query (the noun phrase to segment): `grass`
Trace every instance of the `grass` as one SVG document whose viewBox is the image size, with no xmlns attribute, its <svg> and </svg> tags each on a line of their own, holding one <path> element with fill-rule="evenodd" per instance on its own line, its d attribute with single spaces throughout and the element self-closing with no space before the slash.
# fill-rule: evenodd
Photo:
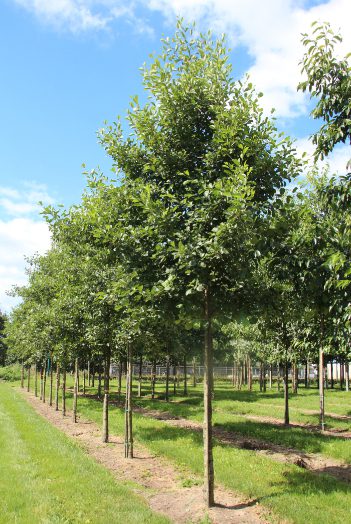
<svg viewBox="0 0 351 524">
<path fill-rule="evenodd" d="M 328 522 L 335 523 L 351 521 L 351 488 L 347 484 L 338 481 L 327 475 L 318 476 L 292 465 L 282 464 L 248 450 L 237 449 L 215 442 L 214 453 L 216 480 L 226 487 L 258 501 L 278 517 L 297 524 Z M 170 426 L 161 421 L 148 418 L 135 414 L 134 419 L 135 439 L 157 455 L 166 457 L 191 474 L 201 478 L 203 470 L 202 445 L 202 437 L 201 433 Z M 86 418 L 101 424 L 101 404 L 93 398 L 81 397 L 79 401 L 79 412 Z M 113 404 L 110 413 L 111 433 L 123 434 L 124 411 Z M 67 403 L 69 407 L 73 404 L 70 392 Z M 157 407 L 156 401 L 152 407 Z"/>
<path fill-rule="evenodd" d="M 30 524 L 35 523 L 51 524 L 96 523 L 106 524 L 115 523 L 148 523 L 159 524 L 169 522 L 165 518 L 152 513 L 142 499 L 132 492 L 130 487 L 118 483 L 108 471 L 88 457 L 79 446 L 35 413 L 22 397 L 7 384 L 0 382 L 0 498 L 1 502 L 0 523 Z"/>
</svg>

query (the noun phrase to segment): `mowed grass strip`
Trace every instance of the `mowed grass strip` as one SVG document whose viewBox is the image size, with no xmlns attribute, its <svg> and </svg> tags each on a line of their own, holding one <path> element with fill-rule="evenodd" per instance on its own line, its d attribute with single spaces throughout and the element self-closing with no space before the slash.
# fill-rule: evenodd
<svg viewBox="0 0 351 524">
<path fill-rule="evenodd" d="M 78 445 L 51 425 L 36 413 L 23 397 L 7 384 L 0 382 L 0 523 L 7 524 L 11 523 L 22 524 L 51 523 L 56 524 L 87 523 L 98 524 L 127 523 L 164 524 L 170 521 L 153 513 L 142 499 L 132 492 L 130 488 L 116 481 L 108 471 L 88 457 Z"/>
<path fill-rule="evenodd" d="M 278 463 L 251 451 L 234 448 L 215 442 L 214 453 L 216 481 L 238 493 L 242 493 L 244 497 L 255 499 L 270 510 L 277 516 L 277 520 L 283 520 L 298 524 L 328 522 L 328 524 L 338 524 L 351 521 L 351 485 L 338 481 L 327 475 L 318 476 L 293 465 Z M 134 433 L 135 439 L 157 455 L 166 457 L 182 468 L 184 476 L 187 472 L 197 475 L 201 482 L 203 467 L 202 434 L 185 429 L 170 426 L 161 421 L 134 414 Z M 82 416 L 101 425 L 102 415 L 101 403 L 92 398 L 80 397 L 78 403 L 78 410 Z M 112 433 L 123 434 L 124 428 L 124 414 L 122 409 L 111 404 L 110 409 L 110 429 Z M 67 402 L 68 408 L 72 407 L 72 396 L 70 392 Z"/>
</svg>

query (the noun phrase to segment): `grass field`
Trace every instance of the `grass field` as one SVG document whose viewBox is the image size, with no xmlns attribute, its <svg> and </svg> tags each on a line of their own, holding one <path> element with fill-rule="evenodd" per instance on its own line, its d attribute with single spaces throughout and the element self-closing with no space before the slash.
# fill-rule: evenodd
<svg viewBox="0 0 351 524">
<path fill-rule="evenodd" d="M 324 522 L 333 523 L 347 522 L 351 520 L 351 487 L 326 475 L 319 476 L 293 465 L 279 463 L 248 450 L 238 449 L 215 442 L 214 453 L 216 480 L 225 486 L 256 500 L 268 508 L 277 516 L 299 524 Z M 185 477 L 187 471 L 198 476 L 200 483 L 203 469 L 202 448 L 202 435 L 189 430 L 170 426 L 164 422 L 134 414 L 135 438 L 154 453 L 166 457 L 183 468 Z M 275 431 L 277 436 L 281 432 L 285 440 L 300 438 L 300 443 L 312 451 L 326 450 L 332 455 L 347 455 L 349 451 L 349 441 L 340 440 L 345 446 L 334 450 L 327 437 L 297 429 L 271 428 L 271 435 L 269 425 L 252 423 L 245 420 L 246 430 L 250 435 L 255 431 L 262 438 L 265 429 L 267 432 L 265 438 L 269 439 Z M 191 393 L 189 398 L 178 396 L 169 405 L 162 400 L 134 399 L 138 403 L 146 407 L 168 410 L 179 415 L 200 420 L 202 416 L 201 386 Z M 224 413 L 216 411 L 215 418 L 218 425 L 218 417 L 240 417 L 226 412 L 226 407 L 231 408 L 231 395 L 235 394 L 238 404 L 241 393 L 246 399 L 248 392 L 231 392 L 228 386 L 219 385 L 219 390 L 215 392 L 215 409 L 223 409 Z M 79 397 L 79 412 L 86 418 L 101 424 L 101 403 L 93 398 Z M 117 434 L 123 434 L 124 420 L 123 409 L 116 406 L 110 406 L 110 423 L 111 431 Z M 265 398 L 253 391 L 251 405 L 256 394 L 262 402 L 270 403 L 273 397 L 273 393 Z M 67 405 L 71 408 L 73 396 L 69 393 Z M 230 429 L 231 422 L 222 422 Z M 244 421 L 240 426 L 243 432 Z M 91 388 L 86 392 L 93 393 Z M 112 382 L 112 390 L 116 385 Z"/>
<path fill-rule="evenodd" d="M 32 524 L 41 523 L 45 524 L 98 523 L 104 524 L 121 523 L 144 523 L 165 524 L 168 520 L 152 513 L 144 502 L 132 492 L 131 488 L 116 482 L 110 473 L 91 459 L 73 442 L 35 413 L 19 393 L 5 383 L 0 381 L 0 524 Z"/>
<path fill-rule="evenodd" d="M 297 524 L 328 522 L 328 523 L 351 522 L 351 485 L 336 480 L 328 475 L 317 475 L 293 465 L 276 462 L 253 451 L 234 448 L 215 441 L 214 453 L 216 481 L 229 488 L 258 501 L 269 509 L 278 521 L 284 519 Z M 229 384 L 216 383 L 214 406 L 214 420 L 216 425 L 245 434 L 268 440 L 350 461 L 350 441 L 330 437 L 298 428 L 284 428 L 245 419 L 243 414 L 277 416 L 282 403 L 282 394 L 270 390 L 265 394 L 257 392 L 234 391 Z M 166 457 L 182 468 L 185 485 L 195 475 L 201 483 L 202 471 L 202 434 L 196 432 L 168 425 L 164 422 L 134 414 L 135 439 L 154 453 Z M 158 399 L 151 400 L 149 396 L 149 385 L 145 383 L 143 388 L 146 396 L 141 399 L 135 398 L 135 402 L 142 407 L 169 411 L 175 415 L 195 420 L 202 420 L 202 405 L 201 384 L 195 388 L 189 387 L 189 397 L 182 397 L 180 391 L 168 404 L 162 400 L 164 385 L 159 384 Z M 306 390 L 301 389 L 299 394 L 291 399 L 291 420 L 298 420 L 304 416 L 303 411 L 318 408 L 318 393 L 316 389 Z M 101 402 L 88 396 L 79 398 L 78 411 L 84 417 L 101 424 L 102 413 Z M 327 391 L 327 407 L 334 401 L 333 413 L 348 415 L 349 394 L 339 391 Z M 123 434 L 124 414 L 122 408 L 112 405 L 110 409 L 110 428 L 112 433 Z M 335 428 L 340 423 L 347 427 L 348 421 L 329 420 Z M 72 406 L 72 393 L 68 392 L 67 408 Z M 306 414 L 308 423 L 315 423 L 314 415 Z M 116 392 L 116 381 L 112 381 L 111 390 Z M 93 394 L 97 389 L 87 388 L 87 393 Z M 71 386 L 71 376 L 67 383 Z M 111 397 L 116 398 L 115 392 Z"/>
</svg>

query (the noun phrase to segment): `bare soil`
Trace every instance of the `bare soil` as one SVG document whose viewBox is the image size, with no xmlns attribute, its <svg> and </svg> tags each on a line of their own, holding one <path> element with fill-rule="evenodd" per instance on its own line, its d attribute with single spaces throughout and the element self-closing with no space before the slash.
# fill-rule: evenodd
<svg viewBox="0 0 351 524">
<path fill-rule="evenodd" d="M 70 412 L 63 418 L 61 411 L 56 411 L 46 403 L 43 403 L 31 393 L 20 390 L 37 412 L 66 434 L 79 442 L 88 454 L 112 472 L 116 479 L 133 483 L 132 488 L 147 501 L 152 510 L 163 514 L 175 523 L 183 524 L 198 523 L 207 517 L 212 524 L 262 524 L 267 522 L 264 516 L 267 512 L 254 500 L 245 499 L 241 496 L 216 485 L 215 498 L 219 503 L 209 510 L 204 506 L 202 489 L 198 484 L 183 488 L 184 476 L 184 471 L 177 468 L 169 462 L 162 458 L 154 456 L 143 447 L 138 444 L 134 445 L 134 459 L 124 459 L 124 442 L 121 437 L 114 435 L 110 436 L 109 443 L 103 443 L 101 439 L 101 430 L 96 424 L 78 417 L 78 422 L 74 423 Z M 197 484 L 199 480 L 187 472 L 186 477 L 188 484 Z"/>
</svg>

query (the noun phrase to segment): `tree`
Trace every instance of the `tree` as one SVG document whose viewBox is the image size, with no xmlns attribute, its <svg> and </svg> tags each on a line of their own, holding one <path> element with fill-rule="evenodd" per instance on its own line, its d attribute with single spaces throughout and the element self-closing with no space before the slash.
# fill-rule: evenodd
<svg viewBox="0 0 351 524">
<path fill-rule="evenodd" d="M 324 122 L 320 128 L 312 137 L 312 141 L 316 146 L 315 159 L 322 159 L 330 153 L 338 143 L 344 143 L 351 138 L 351 69 L 349 61 L 350 53 L 339 60 L 335 55 L 335 46 L 342 41 L 342 36 L 334 33 L 328 22 L 318 25 L 316 21 L 312 24 L 313 30 L 311 36 L 307 34 L 302 34 L 302 43 L 307 49 L 302 61 L 302 72 L 307 74 L 307 79 L 299 83 L 298 90 L 309 91 L 311 98 L 317 98 L 316 107 L 311 111 L 311 116 L 316 119 L 322 119 Z"/>
<path fill-rule="evenodd" d="M 0 310 L 0 366 L 4 366 L 6 361 L 7 347 L 5 337 L 6 339 L 5 330 L 5 323 L 7 319 L 6 315 Z"/>
<path fill-rule="evenodd" d="M 212 447 L 212 396 L 213 322 L 235 306 L 238 310 L 248 285 L 250 268 L 268 215 L 274 204 L 277 193 L 300 169 L 290 140 L 278 135 L 273 122 L 264 116 L 251 82 L 233 82 L 227 52 L 223 40 L 214 41 L 210 34 L 195 36 L 194 28 L 184 28 L 180 22 L 174 38 L 163 40 L 163 53 L 143 70 L 143 80 L 149 102 L 142 108 L 137 98 L 133 99 L 128 117 L 130 132 L 124 139 L 121 121 L 101 131 L 101 140 L 121 174 L 121 185 L 138 187 L 133 194 L 142 220 L 133 218 L 133 230 L 135 253 L 139 260 L 145 256 L 161 269 L 153 288 L 173 301 L 180 318 L 201 324 L 204 334 L 204 361 L 205 367 L 204 390 L 204 449 L 205 497 L 208 507 L 214 503 L 214 481 Z"/>
</svg>

